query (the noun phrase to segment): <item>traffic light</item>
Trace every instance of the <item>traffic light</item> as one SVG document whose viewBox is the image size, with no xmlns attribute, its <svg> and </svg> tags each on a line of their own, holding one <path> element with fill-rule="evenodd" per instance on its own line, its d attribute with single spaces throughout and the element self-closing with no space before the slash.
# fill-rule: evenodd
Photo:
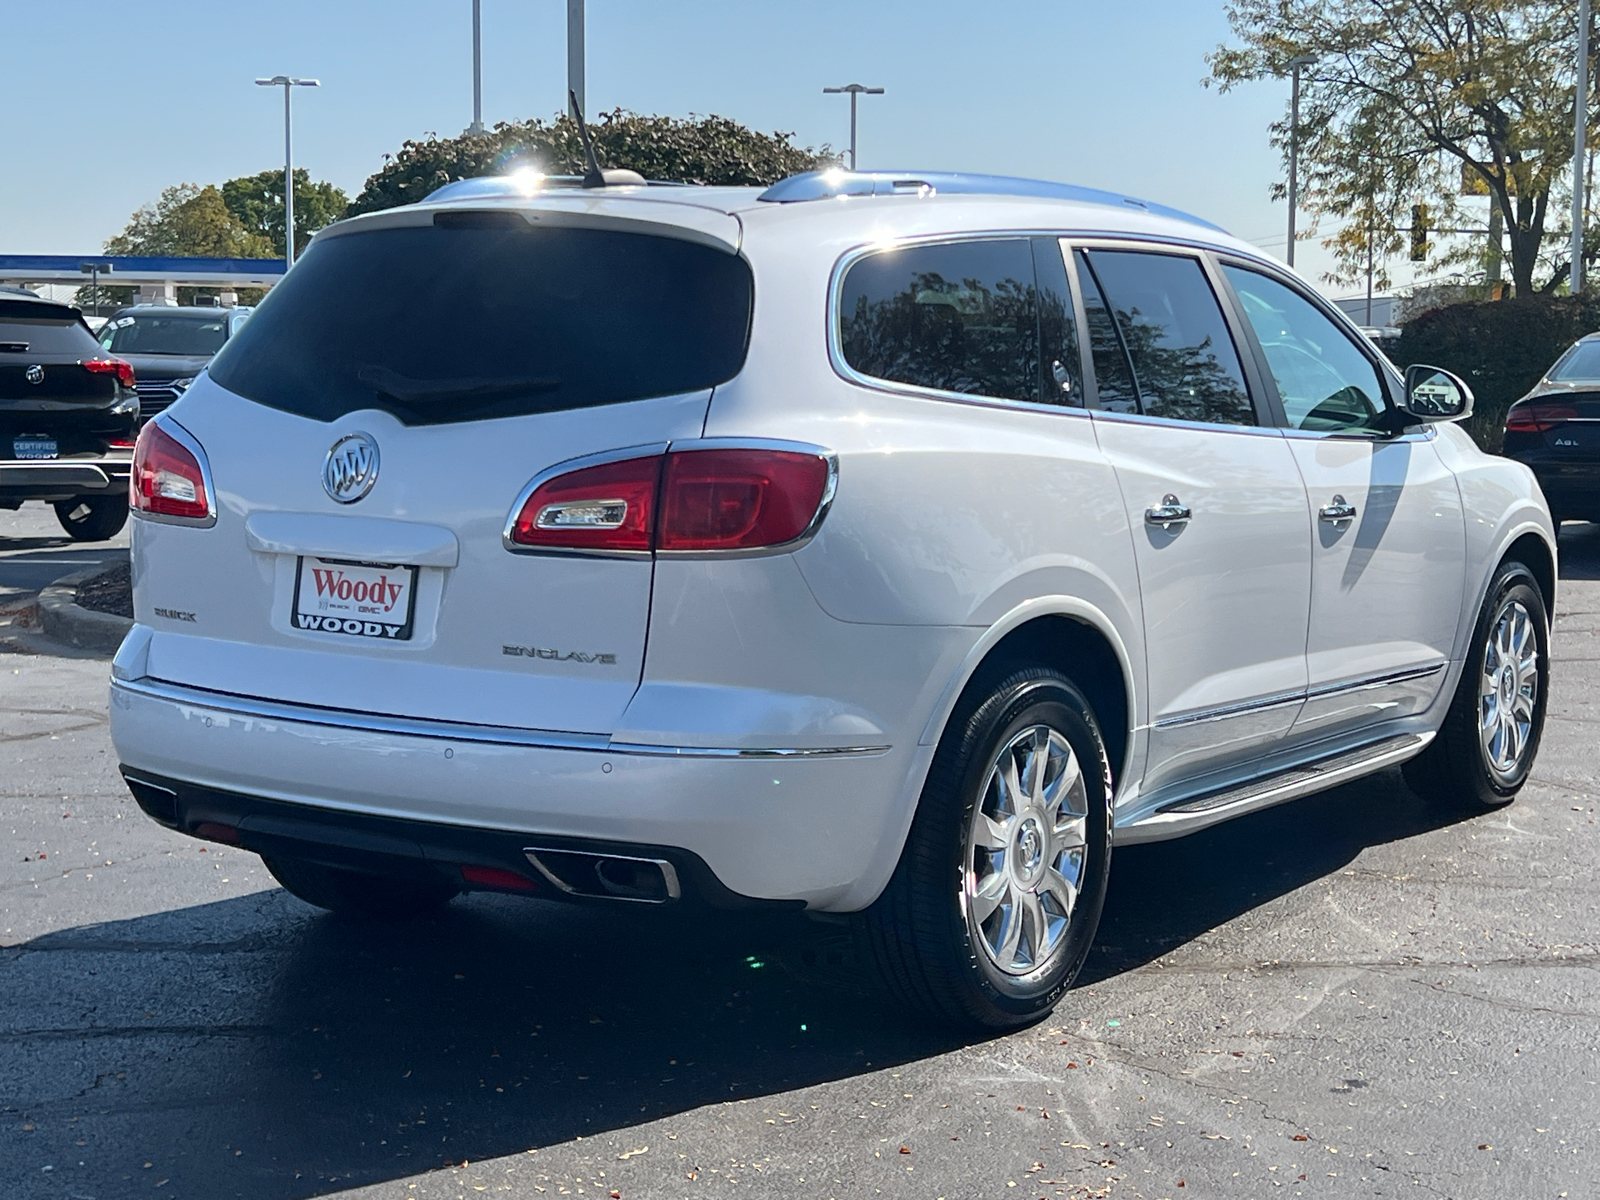
<svg viewBox="0 0 1600 1200">
<path fill-rule="evenodd" d="M 1428 206 L 1420 203 L 1412 207 L 1411 242 L 1410 261 L 1415 262 L 1425 262 L 1430 248 L 1428 236 L 1430 230 Z"/>
</svg>

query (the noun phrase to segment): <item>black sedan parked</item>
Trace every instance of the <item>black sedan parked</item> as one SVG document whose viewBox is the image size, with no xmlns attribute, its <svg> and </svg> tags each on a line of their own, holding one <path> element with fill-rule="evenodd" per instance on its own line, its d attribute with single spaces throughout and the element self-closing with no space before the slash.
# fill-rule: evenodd
<svg viewBox="0 0 1600 1200">
<path fill-rule="evenodd" d="M 51 502 L 64 529 L 75 540 L 96 541 L 114 536 L 127 521 L 128 483 L 139 409 L 132 365 L 105 352 L 88 328 L 79 309 L 41 299 L 26 291 L 0 287 L 0 508 L 15 509 L 28 500 Z"/>
<path fill-rule="evenodd" d="M 1528 465 L 1535 473 L 1558 525 L 1563 520 L 1600 521 L 1600 334 L 1590 334 L 1570 347 L 1526 396 L 1508 409 L 1502 453 Z"/>
<path fill-rule="evenodd" d="M 175 401 L 249 315 L 251 308 L 190 307 L 139 305 L 123 309 L 109 318 L 99 331 L 99 343 L 107 351 L 130 362 L 137 373 L 142 420 L 147 420 Z"/>
</svg>

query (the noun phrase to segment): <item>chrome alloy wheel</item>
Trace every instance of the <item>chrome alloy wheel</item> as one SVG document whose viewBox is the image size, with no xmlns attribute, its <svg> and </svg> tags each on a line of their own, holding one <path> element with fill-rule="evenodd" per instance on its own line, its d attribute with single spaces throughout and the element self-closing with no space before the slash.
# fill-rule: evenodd
<svg viewBox="0 0 1600 1200">
<path fill-rule="evenodd" d="M 987 775 L 968 833 L 963 900 L 971 930 L 993 965 L 1006 974 L 1020 976 L 1038 972 L 1062 946 L 1085 871 L 1088 802 L 1084 778 L 1074 750 L 1060 733 L 1044 725 L 1034 725 L 1016 734 L 998 754 Z"/>
<path fill-rule="evenodd" d="M 1513 599 L 1505 603 L 1491 624 L 1480 683 L 1479 734 L 1488 765 L 1495 774 L 1509 778 L 1517 771 L 1528 745 L 1539 700 L 1538 639 L 1532 616 L 1521 602 Z"/>
</svg>

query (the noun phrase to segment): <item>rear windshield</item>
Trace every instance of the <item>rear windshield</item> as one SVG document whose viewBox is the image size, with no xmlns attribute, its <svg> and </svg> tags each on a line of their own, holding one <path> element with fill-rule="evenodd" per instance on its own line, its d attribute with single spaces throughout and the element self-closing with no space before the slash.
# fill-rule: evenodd
<svg viewBox="0 0 1600 1200">
<path fill-rule="evenodd" d="M 213 362 L 209 374 L 218 384 L 257 403 L 327 422 L 359 409 L 385 409 L 410 426 L 558 411 L 704 390 L 736 376 L 744 361 L 753 294 L 750 268 L 735 254 L 680 239 L 596 229 L 537 229 L 515 214 L 440 213 L 441 225 L 356 232 L 317 241 Z"/>
<path fill-rule="evenodd" d="M 144 314 L 123 316 L 108 322 L 99 335 L 100 344 L 115 354 L 159 354 L 189 356 L 210 356 L 220 350 L 227 337 L 226 314 L 214 317 L 201 317 L 160 314 Z"/>
<path fill-rule="evenodd" d="M 1563 381 L 1574 380 L 1600 380 L 1600 341 L 1584 341 L 1573 346 L 1565 356 L 1550 373 L 1550 378 Z"/>
<path fill-rule="evenodd" d="M 0 355 L 15 354 L 73 359 L 94 358 L 99 349 L 92 335 L 75 313 L 64 320 L 59 314 L 64 311 L 58 307 L 0 300 Z"/>
</svg>

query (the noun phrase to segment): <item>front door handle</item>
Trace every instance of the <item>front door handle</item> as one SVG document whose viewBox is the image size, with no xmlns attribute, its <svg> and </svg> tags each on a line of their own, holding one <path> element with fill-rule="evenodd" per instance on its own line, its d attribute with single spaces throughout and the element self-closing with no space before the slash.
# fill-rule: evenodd
<svg viewBox="0 0 1600 1200">
<path fill-rule="evenodd" d="M 1348 503 L 1342 495 L 1335 495 L 1330 503 L 1319 510 L 1319 519 L 1325 522 L 1336 524 L 1351 520 L 1357 515 L 1357 510 L 1355 505 Z"/>
<path fill-rule="evenodd" d="M 1159 527 L 1166 531 L 1186 523 L 1192 519 L 1192 509 L 1180 502 L 1176 495 L 1168 493 L 1160 504 L 1146 509 L 1145 522 L 1149 525 Z"/>
</svg>

